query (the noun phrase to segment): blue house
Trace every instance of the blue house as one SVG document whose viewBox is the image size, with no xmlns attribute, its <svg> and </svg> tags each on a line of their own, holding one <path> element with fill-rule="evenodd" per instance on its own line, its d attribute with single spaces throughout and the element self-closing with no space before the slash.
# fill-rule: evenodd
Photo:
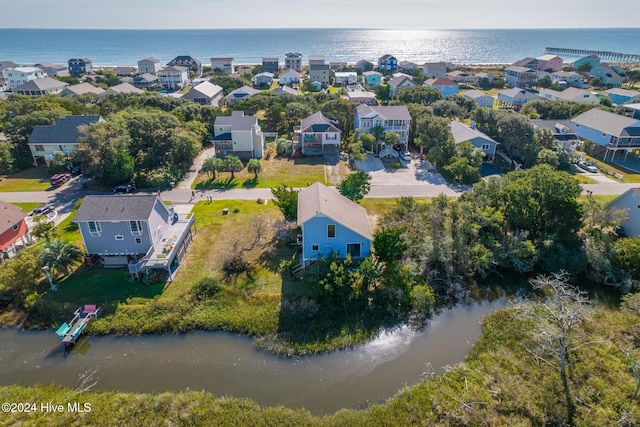
<svg viewBox="0 0 640 427">
<path fill-rule="evenodd" d="M 637 91 L 618 88 L 613 88 L 606 91 L 607 96 L 611 101 L 611 102 L 615 104 L 620 105 L 627 103 L 637 98 L 640 99 L 640 92 Z"/>
<path fill-rule="evenodd" d="M 386 54 L 378 59 L 378 71 L 397 71 L 398 67 L 398 63 L 397 59 L 393 56 L 389 54 Z"/>
<path fill-rule="evenodd" d="M 92 61 L 88 58 L 73 58 L 68 61 L 68 67 L 70 76 L 78 77 L 83 75 L 92 73 L 93 69 Z"/>
<path fill-rule="evenodd" d="M 364 80 L 365 84 L 370 87 L 380 86 L 382 83 L 382 74 L 378 72 L 374 71 L 367 71 L 362 73 Z"/>
<path fill-rule="evenodd" d="M 575 61 L 574 60 L 573 67 L 576 69 L 583 65 L 587 65 L 588 64 L 592 69 L 600 64 L 600 59 L 598 56 L 594 55 L 590 55 L 579 59 Z"/>
<path fill-rule="evenodd" d="M 445 97 L 458 94 L 459 90 L 458 83 L 447 78 L 444 78 L 432 78 L 425 81 L 424 85 L 428 87 L 432 87 L 436 89 L 442 93 L 443 97 Z"/>
<path fill-rule="evenodd" d="M 345 258 L 349 253 L 353 259 L 365 258 L 371 254 L 372 230 L 365 209 L 342 195 L 333 187 L 327 187 L 318 182 L 300 191 L 298 198 L 298 215 L 297 224 L 302 228 L 302 245 L 301 264 L 306 265 L 313 259 L 319 256 L 327 257 L 332 252 L 337 253 L 339 257 Z"/>
<path fill-rule="evenodd" d="M 626 157 L 630 151 L 636 150 L 640 149 L 640 121 L 626 116 L 608 112 L 597 108 L 593 108 L 570 120 L 578 136 L 583 140 L 590 140 L 600 146 L 606 148 L 603 160 L 608 160 L 613 161 L 618 152 L 624 152 Z"/>
</svg>

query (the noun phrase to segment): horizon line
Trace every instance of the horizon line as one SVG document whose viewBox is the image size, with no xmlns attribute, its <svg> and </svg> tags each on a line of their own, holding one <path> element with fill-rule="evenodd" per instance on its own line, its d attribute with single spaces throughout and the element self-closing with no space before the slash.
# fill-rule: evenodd
<svg viewBox="0 0 640 427">
<path fill-rule="evenodd" d="M 145 28 L 95 27 L 91 28 L 71 27 L 0 27 L 0 30 L 82 30 L 129 31 L 182 31 L 205 30 L 312 30 L 366 30 L 370 31 L 374 30 L 383 31 L 453 31 L 476 30 L 578 30 L 601 29 L 640 29 L 640 27 L 636 27 L 622 26 L 618 27 L 604 26 L 600 27 L 596 26 L 580 26 L 578 27 L 477 27 L 455 28 L 429 28 L 421 27 L 409 28 L 405 27 L 401 28 L 385 27 L 301 27 L 236 27 L 214 28 L 201 27 L 185 28 Z"/>
</svg>

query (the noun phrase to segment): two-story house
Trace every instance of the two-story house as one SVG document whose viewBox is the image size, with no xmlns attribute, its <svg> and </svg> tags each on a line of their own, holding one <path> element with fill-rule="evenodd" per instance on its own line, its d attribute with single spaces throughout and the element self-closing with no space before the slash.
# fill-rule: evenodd
<svg viewBox="0 0 640 427">
<path fill-rule="evenodd" d="M 326 153 L 338 154 L 341 141 L 341 132 L 336 121 L 330 119 L 321 112 L 317 112 L 302 120 L 299 128 L 293 128 L 297 135 L 297 146 L 301 148 L 302 154 L 309 155 L 322 155 Z"/>
<path fill-rule="evenodd" d="M 356 69 L 364 72 L 373 70 L 374 66 L 374 64 L 369 61 L 362 59 L 364 60 L 359 60 L 356 64 Z"/>
<path fill-rule="evenodd" d="M 397 71 L 398 67 L 398 60 L 393 56 L 389 54 L 385 54 L 378 59 L 378 71 L 389 72 Z"/>
<path fill-rule="evenodd" d="M 269 87 L 273 84 L 274 74 L 269 72 L 263 72 L 255 75 L 252 79 L 253 82 L 255 86 L 260 87 Z"/>
<path fill-rule="evenodd" d="M 85 74 L 91 74 L 93 71 L 93 64 L 91 59 L 87 58 L 73 58 L 68 61 L 69 74 L 75 77 L 79 77 Z"/>
<path fill-rule="evenodd" d="M 603 160 L 612 160 L 619 151 L 625 152 L 625 156 L 631 151 L 640 149 L 640 121 L 632 118 L 602 110 L 598 108 L 593 108 L 572 119 L 571 122 L 578 136 L 584 140 L 589 140 L 606 149 Z"/>
<path fill-rule="evenodd" d="M 615 199 L 611 201 L 609 206 L 611 211 L 623 211 L 625 215 L 625 219 L 621 224 L 626 235 L 630 237 L 640 237 L 640 188 L 630 188 Z"/>
<path fill-rule="evenodd" d="M 19 250 L 33 243 L 29 229 L 25 221 L 26 216 L 19 207 L 0 200 L 0 262 L 15 256 Z"/>
<path fill-rule="evenodd" d="M 640 92 L 633 90 L 618 88 L 613 88 L 606 91 L 606 94 L 613 104 L 621 105 L 629 102 L 637 98 L 640 98 Z"/>
<path fill-rule="evenodd" d="M 352 85 L 357 83 L 357 74 L 354 70 L 353 72 L 335 72 L 334 78 L 335 82 L 336 85 L 340 84 L 345 85 Z"/>
<path fill-rule="evenodd" d="M 5 78 L 7 90 L 10 91 L 30 81 L 47 77 L 43 70 L 37 67 L 17 67 L 13 68 L 9 67 L 2 70 Z"/>
<path fill-rule="evenodd" d="M 408 87 L 415 87 L 418 85 L 410 77 L 404 76 L 396 77 L 391 79 L 387 82 L 389 86 L 390 92 L 390 96 L 392 97 L 396 94 L 401 90 Z"/>
<path fill-rule="evenodd" d="M 457 144 L 467 141 L 471 143 L 473 147 L 481 149 L 485 155 L 485 161 L 492 162 L 495 156 L 496 148 L 498 144 L 497 142 L 485 134 L 476 129 L 475 123 L 473 121 L 470 126 L 457 121 L 451 121 L 450 126 L 451 132 L 456 143 Z"/>
<path fill-rule="evenodd" d="M 152 90 L 160 86 L 160 81 L 158 77 L 154 74 L 149 73 L 145 73 L 140 75 L 133 78 L 132 85 L 140 89 Z"/>
<path fill-rule="evenodd" d="M 627 81 L 628 77 L 624 71 L 620 68 L 616 66 L 604 63 L 600 63 L 600 64 L 592 68 L 590 72 L 591 77 L 599 77 L 604 86 L 609 88 L 618 87 Z"/>
<path fill-rule="evenodd" d="M 101 257 L 105 268 L 128 266 L 133 277 L 138 278 L 140 274 L 151 269 L 167 270 L 169 277 L 175 272 L 193 237 L 194 223 L 194 214 L 182 216 L 174 212 L 172 208 L 165 205 L 159 195 L 137 194 L 135 195 L 92 195 L 86 196 L 73 219 L 74 223 L 78 224 L 87 255 Z"/>
<path fill-rule="evenodd" d="M 266 58 L 262 58 L 262 64 L 264 71 L 274 73 L 278 72 L 279 68 L 279 58 L 277 57 L 264 57 Z"/>
<path fill-rule="evenodd" d="M 34 65 L 34 67 L 40 68 L 48 77 L 62 77 L 69 76 L 69 70 L 67 65 L 57 64 L 46 62 L 42 62 Z"/>
<path fill-rule="evenodd" d="M 138 72 L 141 74 L 151 74 L 156 75 L 162 68 L 161 61 L 157 59 L 152 57 L 148 57 L 137 62 L 138 66 Z"/>
<path fill-rule="evenodd" d="M 300 191 L 298 195 L 298 211 L 297 224 L 302 229 L 301 244 L 302 249 L 301 258 L 301 265 L 305 266 L 320 256 L 326 257 L 333 253 L 337 254 L 339 258 L 345 258 L 349 255 L 356 260 L 370 255 L 373 236 L 372 228 L 364 208 L 343 196 L 333 187 L 327 187 L 317 182 Z"/>
<path fill-rule="evenodd" d="M 331 70 L 329 64 L 309 64 L 309 78 L 311 82 L 318 82 L 322 84 L 330 84 Z"/>
<path fill-rule="evenodd" d="M 423 75 L 428 77 L 435 78 L 445 77 L 447 72 L 447 62 L 436 62 L 434 63 L 424 63 L 422 69 L 423 67 Z"/>
<path fill-rule="evenodd" d="M 183 56 L 178 56 L 173 59 L 168 63 L 167 62 L 167 67 L 177 67 L 175 66 L 185 67 L 192 73 L 197 77 L 202 76 L 202 65 L 201 61 L 191 56 L 185 55 L 181 55 Z"/>
<path fill-rule="evenodd" d="M 158 76 L 161 86 L 165 89 L 169 91 L 174 91 L 179 90 L 185 87 L 189 84 L 189 68 L 182 66 L 168 66 L 158 72 Z"/>
<path fill-rule="evenodd" d="M 279 74 L 279 85 L 291 85 L 295 83 L 300 83 L 301 73 L 292 69 L 288 69 Z"/>
<path fill-rule="evenodd" d="M 459 88 L 458 83 L 447 78 L 432 78 L 428 79 L 424 82 L 424 86 L 431 87 L 436 89 L 445 97 L 458 94 Z"/>
<path fill-rule="evenodd" d="M 28 144 L 36 167 L 44 164 L 48 161 L 53 159 L 54 152 L 59 151 L 67 155 L 74 152 L 80 138 L 86 136 L 80 129 L 81 126 L 88 126 L 103 120 L 101 116 L 97 115 L 83 115 L 81 116 L 67 116 L 63 118 L 57 119 L 55 125 L 35 125 L 31 134 Z"/>
<path fill-rule="evenodd" d="M 233 74 L 235 73 L 234 58 L 228 57 L 210 57 L 211 69 L 214 71 L 218 70 L 227 75 Z"/>
<path fill-rule="evenodd" d="M 542 99 L 539 95 L 535 94 L 526 90 L 515 87 L 516 88 L 507 89 L 499 91 L 497 97 L 500 108 L 509 108 L 518 109 L 528 102 L 535 100 Z"/>
<path fill-rule="evenodd" d="M 563 59 L 557 55 L 546 54 L 536 58 L 538 61 L 537 70 L 541 71 L 552 72 L 557 72 L 561 70 L 563 65 Z"/>
<path fill-rule="evenodd" d="M 513 88 L 525 88 L 534 86 L 537 82 L 538 76 L 536 69 L 526 67 L 518 66 L 510 66 L 505 69 L 505 79 L 509 84 Z"/>
<path fill-rule="evenodd" d="M 379 106 L 359 105 L 355 110 L 354 126 L 356 131 L 372 133 L 372 129 L 378 126 L 382 127 L 385 132 L 396 132 L 400 137 L 400 142 L 406 150 L 408 145 L 411 116 L 406 106 Z"/>
<path fill-rule="evenodd" d="M 215 147 L 217 157 L 225 157 L 228 155 L 234 155 L 242 159 L 261 158 L 264 151 L 264 136 L 255 116 L 246 116 L 243 111 L 232 111 L 231 116 L 217 116 L 214 123 L 214 136 L 212 141 Z"/>
<path fill-rule="evenodd" d="M 223 88 L 208 81 L 205 81 L 194 87 L 181 97 L 183 98 L 199 104 L 217 107 L 220 107 L 223 99 Z"/>
<path fill-rule="evenodd" d="M 380 72 L 374 71 L 367 71 L 362 73 L 364 81 L 365 84 L 370 87 L 374 87 L 382 85 L 382 80 L 383 76 Z"/>
</svg>

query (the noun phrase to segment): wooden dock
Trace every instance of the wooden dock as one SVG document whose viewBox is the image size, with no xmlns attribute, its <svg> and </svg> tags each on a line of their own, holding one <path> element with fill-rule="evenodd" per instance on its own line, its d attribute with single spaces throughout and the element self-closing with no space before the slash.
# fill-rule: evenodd
<svg viewBox="0 0 640 427">
<path fill-rule="evenodd" d="M 546 47 L 545 52 L 549 54 L 578 56 L 583 57 L 595 55 L 599 57 L 602 60 L 618 62 L 630 62 L 628 63 L 640 62 L 640 54 L 632 54 L 607 51 L 591 50 L 553 47 Z"/>
<path fill-rule="evenodd" d="M 62 341 L 66 348 L 74 346 L 77 340 L 84 329 L 91 319 L 97 318 L 101 311 L 101 307 L 97 307 L 94 305 L 86 305 L 83 307 L 79 307 L 75 310 L 74 315 L 70 322 L 66 323 L 66 321 L 56 332 L 56 333 Z"/>
</svg>

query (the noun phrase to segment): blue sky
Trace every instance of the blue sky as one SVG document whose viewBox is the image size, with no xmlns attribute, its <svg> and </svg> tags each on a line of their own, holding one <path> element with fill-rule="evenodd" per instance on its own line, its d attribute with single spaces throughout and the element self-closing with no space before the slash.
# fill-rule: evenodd
<svg viewBox="0 0 640 427">
<path fill-rule="evenodd" d="M 474 28 L 568 28 L 591 27 L 637 27 L 640 14 L 640 0 L 617 0 L 615 10 L 602 10 L 606 2 L 591 0 L 540 0 L 534 1 L 498 0 L 295 0 L 38 0 L 0 0 L 0 28 L 303 28 L 402 28 L 447 29 Z"/>
</svg>

